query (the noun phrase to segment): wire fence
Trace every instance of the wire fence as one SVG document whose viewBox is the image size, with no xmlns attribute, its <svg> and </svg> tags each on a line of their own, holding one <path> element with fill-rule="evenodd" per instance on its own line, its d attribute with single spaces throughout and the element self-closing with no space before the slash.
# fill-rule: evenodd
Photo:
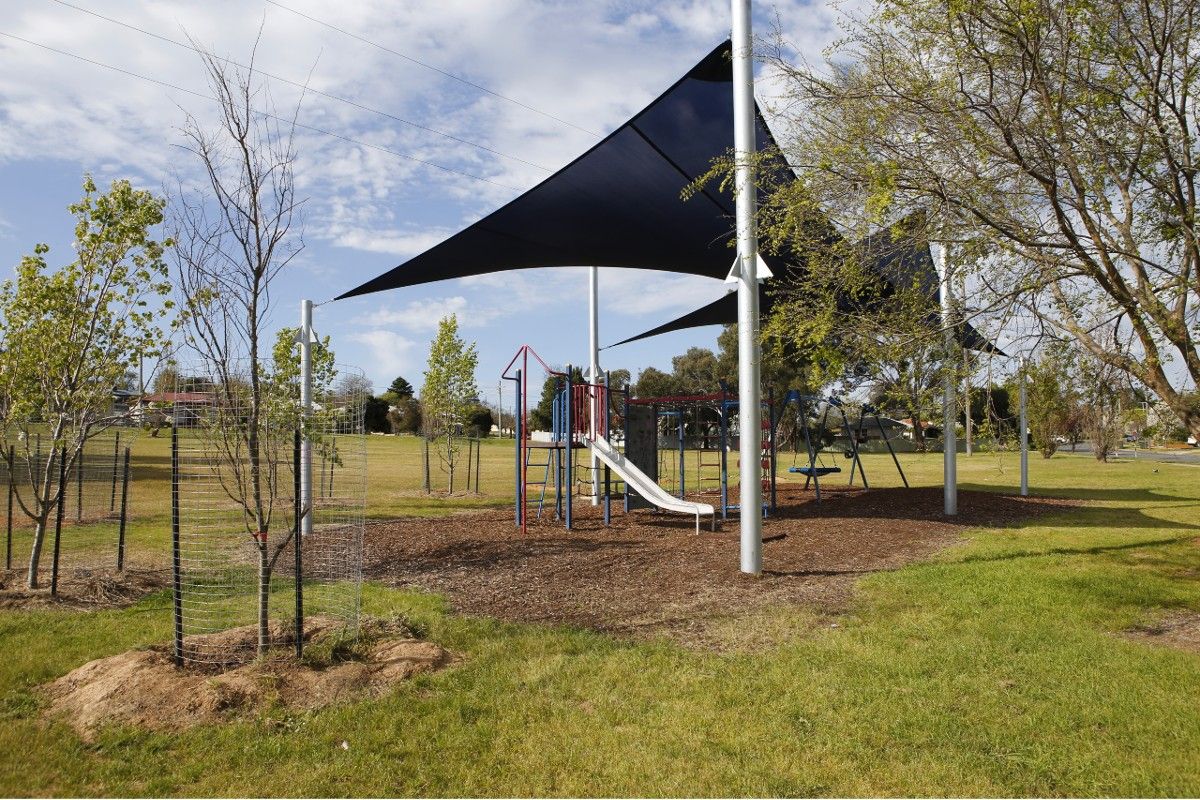
<svg viewBox="0 0 1200 800">
<path fill-rule="evenodd" d="M 255 657 L 261 640 L 276 645 L 298 641 L 299 621 L 318 616 L 350 634 L 356 632 L 361 596 L 362 548 L 366 488 L 365 383 L 356 369 L 339 366 L 340 385 L 316 393 L 314 411 L 303 425 L 303 437 L 311 444 L 311 459 L 307 458 L 298 434 L 301 424 L 298 388 L 294 381 L 260 380 L 258 400 L 245 370 L 223 370 L 220 376 L 191 373 L 172 398 L 170 413 L 173 433 L 173 548 L 176 618 L 176 652 L 179 661 L 202 665 L 228 665 Z M 311 508 L 302 501 L 302 484 L 311 486 Z M 299 479 L 307 471 L 311 484 Z"/>
<path fill-rule="evenodd" d="M 137 549 L 130 536 L 128 506 L 131 487 L 130 450 L 140 432 L 129 428 L 110 428 L 88 439 L 78 455 L 67 454 L 65 467 L 61 466 L 62 452 L 34 433 L 33 440 L 6 444 L 0 454 L 0 480 L 7 494 L 4 561 L 6 570 L 27 570 L 34 542 L 35 522 L 22 508 L 37 511 L 36 498 L 61 498 L 50 511 L 45 538 L 42 566 L 50 566 L 52 583 L 57 589 L 57 579 L 87 577 L 96 572 L 119 571 L 129 567 L 146 568 L 155 567 L 153 555 Z"/>
</svg>

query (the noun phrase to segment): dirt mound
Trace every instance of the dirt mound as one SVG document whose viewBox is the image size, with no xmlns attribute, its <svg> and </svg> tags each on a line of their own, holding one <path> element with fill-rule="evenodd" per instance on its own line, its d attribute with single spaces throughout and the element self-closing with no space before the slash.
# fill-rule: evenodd
<svg viewBox="0 0 1200 800">
<path fill-rule="evenodd" d="M 216 673 L 174 667 L 167 647 L 132 651 L 89 662 L 45 687 L 49 701 L 46 716 L 63 718 L 87 740 L 102 724 L 119 723 L 155 730 L 176 730 L 228 720 L 272 708 L 305 710 L 381 694 L 393 685 L 421 673 L 447 667 L 453 660 L 450 653 L 437 644 L 415 638 L 402 621 L 365 621 L 359 641 L 350 649 L 342 649 L 334 638 L 339 628 L 337 621 L 316 618 L 306 623 L 307 650 L 320 653 L 313 664 L 308 657 L 301 663 L 281 649 L 268 657 Z M 253 625 L 213 635 L 232 642 L 252 641 L 256 634 Z"/>
<path fill-rule="evenodd" d="M 161 569 L 128 569 L 123 571 L 83 569 L 76 568 L 60 573 L 57 598 L 50 595 L 50 569 L 41 570 L 41 588 L 32 591 L 26 588 L 27 573 L 23 570 L 0 570 L 0 608 L 15 609 L 62 607 L 78 610 L 97 610 L 131 605 L 149 594 L 167 588 L 170 584 L 170 571 Z"/>
<path fill-rule="evenodd" d="M 1172 647 L 1193 652 L 1200 653 L 1200 612 L 1179 610 L 1169 614 L 1152 624 L 1134 627 L 1123 632 L 1126 637 L 1137 641 Z"/>
</svg>

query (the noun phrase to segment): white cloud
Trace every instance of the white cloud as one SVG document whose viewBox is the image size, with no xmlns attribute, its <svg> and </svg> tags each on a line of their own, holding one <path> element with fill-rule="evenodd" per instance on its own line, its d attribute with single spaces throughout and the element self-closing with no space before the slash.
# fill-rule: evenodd
<svg viewBox="0 0 1200 800">
<path fill-rule="evenodd" d="M 458 295 L 445 298 L 414 301 L 399 309 L 381 308 L 364 316 L 360 321 L 365 325 L 371 327 L 398 326 L 415 333 L 435 332 L 441 319 L 454 314 L 462 328 L 483 327 L 504 313 L 501 309 L 482 307 L 468 302 L 467 298 Z"/>
<path fill-rule="evenodd" d="M 709 278 L 644 270 L 612 269 L 602 269 L 600 273 L 600 292 L 602 307 L 605 311 L 628 316 L 656 315 L 674 311 L 691 310 L 715 300 L 724 294 L 727 288 L 724 284 Z"/>
<path fill-rule="evenodd" d="M 371 364 L 367 374 L 372 376 L 387 375 L 394 375 L 410 371 L 419 363 L 414 360 L 413 355 L 418 343 L 394 331 L 383 329 L 375 329 L 367 331 L 353 332 L 347 335 L 348 339 L 365 346 L 371 358 Z"/>
</svg>

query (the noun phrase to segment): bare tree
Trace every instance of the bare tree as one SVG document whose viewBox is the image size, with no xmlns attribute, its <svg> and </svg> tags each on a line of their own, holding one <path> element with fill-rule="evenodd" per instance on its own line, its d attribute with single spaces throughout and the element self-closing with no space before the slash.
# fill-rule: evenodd
<svg viewBox="0 0 1200 800">
<path fill-rule="evenodd" d="M 208 433 L 220 461 L 214 466 L 231 501 L 242 509 L 246 531 L 258 553 L 258 620 L 260 653 L 269 646 L 268 608 L 271 576 L 278 559 L 291 540 L 292 530 L 270 543 L 268 539 L 275 504 L 289 495 L 279 484 L 282 448 L 290 453 L 291 430 L 280 434 L 281 419 L 271 406 L 271 344 L 262 340 L 271 308 L 271 283 L 302 249 L 302 200 L 297 197 L 294 178 L 297 105 L 290 119 L 275 113 L 269 96 L 254 71 L 254 54 L 246 69 L 238 68 L 197 46 L 217 108 L 217 124 L 211 131 L 190 113 L 183 128 L 184 148 L 198 160 L 207 182 L 203 190 L 187 191 L 181 182 L 173 204 L 179 290 L 187 316 L 186 340 L 212 378 L 216 415 Z"/>
</svg>

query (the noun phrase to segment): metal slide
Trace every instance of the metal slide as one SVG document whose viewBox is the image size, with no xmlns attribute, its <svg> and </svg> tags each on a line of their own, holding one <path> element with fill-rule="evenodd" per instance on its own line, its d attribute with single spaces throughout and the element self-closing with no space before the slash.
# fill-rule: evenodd
<svg viewBox="0 0 1200 800">
<path fill-rule="evenodd" d="M 709 515 L 712 519 L 712 524 L 715 531 L 715 508 L 710 504 L 693 502 L 682 500 L 666 492 L 653 480 L 634 465 L 602 439 L 585 440 L 595 455 L 625 481 L 627 487 L 656 506 L 665 510 L 696 515 L 696 532 L 699 533 L 701 515 Z"/>
</svg>

